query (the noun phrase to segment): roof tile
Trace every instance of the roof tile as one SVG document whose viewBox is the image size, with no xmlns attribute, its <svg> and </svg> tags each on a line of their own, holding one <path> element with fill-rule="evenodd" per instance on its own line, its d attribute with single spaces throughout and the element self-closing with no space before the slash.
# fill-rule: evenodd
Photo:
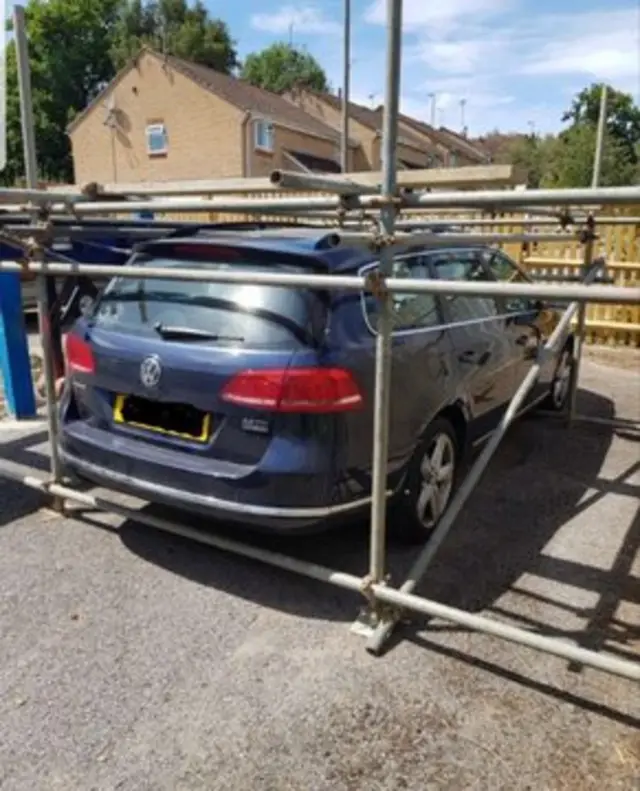
<svg viewBox="0 0 640 791">
<path fill-rule="evenodd" d="M 339 141 L 340 136 L 338 131 L 303 110 L 279 95 L 253 85 L 243 80 L 220 73 L 207 67 L 172 56 L 167 56 L 166 61 L 178 71 L 194 80 L 204 88 L 243 110 L 250 111 L 278 123 L 325 138 Z"/>
</svg>

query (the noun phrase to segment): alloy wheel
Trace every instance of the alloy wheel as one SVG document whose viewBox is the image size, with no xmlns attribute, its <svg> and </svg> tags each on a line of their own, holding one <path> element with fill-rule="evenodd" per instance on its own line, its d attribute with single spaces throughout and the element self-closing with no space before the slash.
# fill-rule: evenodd
<svg viewBox="0 0 640 791">
<path fill-rule="evenodd" d="M 571 355 L 566 349 L 561 356 L 554 378 L 552 386 L 552 398 L 553 406 L 557 409 L 561 409 L 565 403 L 569 392 L 572 372 Z"/>
<path fill-rule="evenodd" d="M 417 518 L 424 527 L 430 530 L 434 528 L 449 502 L 453 488 L 455 473 L 456 453 L 453 441 L 445 432 L 439 432 L 433 438 L 420 464 L 420 487 L 416 505 Z"/>
</svg>

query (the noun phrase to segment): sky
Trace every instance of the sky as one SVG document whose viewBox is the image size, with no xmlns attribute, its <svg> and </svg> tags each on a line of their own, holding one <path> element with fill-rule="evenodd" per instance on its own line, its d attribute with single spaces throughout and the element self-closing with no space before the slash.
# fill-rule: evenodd
<svg viewBox="0 0 640 791">
<path fill-rule="evenodd" d="M 632 94 L 640 104 L 640 0 L 404 0 L 401 104 L 403 111 L 429 122 L 432 118 L 432 93 L 436 94 L 436 123 L 460 131 L 463 118 L 472 136 L 499 129 L 504 132 L 517 131 L 556 132 L 562 125 L 561 118 L 576 93 L 593 82 L 606 81 L 615 88 Z M 290 41 L 315 56 L 324 68 L 334 89 L 342 85 L 342 0 L 236 0 L 205 0 L 212 15 L 225 19 L 238 46 L 240 57 L 279 41 Z M 352 13 L 351 98 L 364 105 L 379 105 L 384 99 L 386 0 L 351 0 Z"/>
</svg>

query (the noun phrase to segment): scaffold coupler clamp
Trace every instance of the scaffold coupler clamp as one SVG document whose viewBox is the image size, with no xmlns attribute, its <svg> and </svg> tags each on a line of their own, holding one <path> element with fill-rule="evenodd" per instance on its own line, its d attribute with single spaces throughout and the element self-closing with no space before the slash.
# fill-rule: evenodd
<svg viewBox="0 0 640 791">
<path fill-rule="evenodd" d="M 578 236 L 580 243 L 585 245 L 598 239 L 598 236 L 595 231 L 596 223 L 594 215 L 590 213 L 586 219 L 583 227 L 579 233 Z"/>
<path fill-rule="evenodd" d="M 82 186 L 80 191 L 82 196 L 86 198 L 91 201 L 97 200 L 102 194 L 102 186 L 97 182 L 88 182 Z"/>
<path fill-rule="evenodd" d="M 30 268 L 30 263 L 35 263 L 42 264 L 45 259 L 45 245 L 51 240 L 52 228 L 51 222 L 47 220 L 48 221 L 35 223 L 31 228 L 32 234 L 25 240 L 21 242 L 22 254 L 20 261 L 23 271 L 22 273 L 24 278 L 31 278 L 33 274 Z"/>
<path fill-rule="evenodd" d="M 558 221 L 560 226 L 562 230 L 567 230 L 567 228 L 575 223 L 575 218 L 568 208 L 560 212 L 558 216 Z"/>
<path fill-rule="evenodd" d="M 376 585 L 389 586 L 391 579 L 390 575 L 386 575 L 382 580 L 377 581 L 368 573 L 362 580 L 360 586 L 360 591 L 367 601 L 369 613 L 374 614 L 376 622 L 399 619 L 400 610 L 392 606 L 379 601 L 375 596 L 374 587 Z"/>
<path fill-rule="evenodd" d="M 385 276 L 383 273 L 376 269 L 369 272 L 366 276 L 365 281 L 366 287 L 378 300 L 382 301 L 388 298 L 389 294 Z"/>
</svg>

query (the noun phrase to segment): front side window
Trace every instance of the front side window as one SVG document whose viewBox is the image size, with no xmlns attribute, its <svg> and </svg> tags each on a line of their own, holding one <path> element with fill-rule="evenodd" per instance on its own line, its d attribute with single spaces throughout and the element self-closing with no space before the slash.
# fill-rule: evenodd
<svg viewBox="0 0 640 791">
<path fill-rule="evenodd" d="M 507 255 L 500 251 L 487 249 L 483 254 L 484 259 L 495 278 L 500 281 L 509 282 L 509 281 L 520 282 L 525 279 L 523 274 L 517 266 Z"/>
<path fill-rule="evenodd" d="M 433 294 L 403 293 L 395 292 L 391 294 L 392 316 L 392 327 L 394 331 L 411 330 L 439 326 L 441 322 L 437 299 Z M 407 257 L 399 257 L 394 261 L 392 277 L 396 278 L 419 279 L 425 279 L 430 277 L 426 254 L 420 254 Z M 374 295 L 367 293 L 363 295 L 364 308 L 368 325 L 373 331 L 377 331 L 380 308 L 379 302 Z"/>
<path fill-rule="evenodd" d="M 487 250 L 483 254 L 486 263 L 493 276 L 499 281 L 516 283 L 529 281 L 524 272 L 505 254 L 501 251 L 491 250 Z M 524 297 L 509 297 L 505 302 L 505 309 L 509 312 L 518 312 L 527 311 L 531 309 L 529 300 Z"/>
<path fill-rule="evenodd" d="M 274 147 L 274 129 L 272 123 L 262 120 L 258 120 L 254 122 L 254 137 L 255 147 L 267 151 L 273 151 Z"/>
<path fill-rule="evenodd" d="M 462 250 L 454 250 L 433 254 L 431 259 L 436 270 L 438 279 L 445 280 L 473 282 L 493 280 L 484 267 L 481 257 L 476 251 Z M 450 320 L 455 323 L 497 316 L 499 312 L 496 300 L 491 297 L 473 297 L 464 295 L 450 294 L 445 299 L 447 306 Z"/>
<path fill-rule="evenodd" d="M 149 155 L 159 155 L 166 154 L 168 150 L 168 138 L 166 128 L 163 123 L 156 123 L 147 125 L 146 130 L 147 151 Z"/>
</svg>

